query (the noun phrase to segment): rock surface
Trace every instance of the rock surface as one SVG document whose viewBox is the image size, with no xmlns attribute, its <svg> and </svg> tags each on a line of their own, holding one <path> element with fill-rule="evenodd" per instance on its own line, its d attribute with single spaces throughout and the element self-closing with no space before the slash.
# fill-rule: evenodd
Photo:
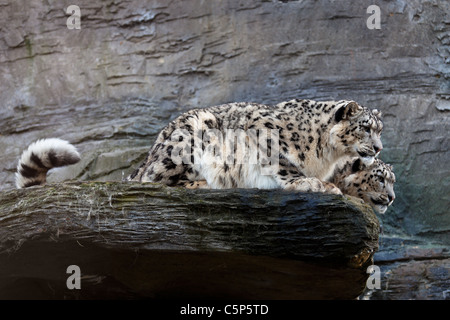
<svg viewBox="0 0 450 320">
<path fill-rule="evenodd" d="M 385 234 L 421 238 L 425 243 L 436 242 L 444 246 L 450 245 L 449 185 L 450 73 L 450 2 L 443 0 L 381 1 L 381 29 L 367 29 L 366 22 L 370 15 L 365 11 L 374 1 L 251 1 L 151 1 L 111 0 L 99 2 L 83 0 L 76 2 L 81 11 L 81 30 L 69 30 L 66 25 L 70 1 L 53 2 L 4 0 L 0 4 L 0 82 L 2 89 L 2 105 L 0 109 L 1 190 L 13 188 L 16 161 L 23 149 L 40 137 L 59 137 L 74 143 L 83 154 L 83 161 L 74 167 L 55 172 L 49 180 L 120 180 L 139 164 L 161 128 L 180 113 L 194 107 L 203 107 L 236 101 L 248 101 L 271 104 L 293 98 L 328 99 L 353 99 L 364 105 L 383 110 L 385 127 L 382 138 L 385 148 L 380 155 L 382 159 L 394 165 L 397 178 L 395 203 L 382 218 Z"/>
<path fill-rule="evenodd" d="M 363 292 L 368 276 L 366 268 L 373 263 L 373 254 L 378 248 L 379 222 L 372 209 L 357 198 L 338 195 L 250 189 L 206 190 L 191 190 L 150 183 L 93 182 L 83 183 L 52 184 L 41 188 L 11 190 L 0 195 L 0 298 L 46 298 L 61 299 L 70 297 L 82 299 L 180 297 L 251 299 L 355 299 Z M 67 266 L 76 265 L 82 275 L 83 288 L 79 292 L 68 290 L 65 279 Z M 85 279 L 95 279 L 93 284 Z"/>
<path fill-rule="evenodd" d="M 384 299 L 397 300 L 408 300 L 412 299 L 429 300 L 450 300 L 450 251 L 448 247 L 440 244 L 435 244 L 425 243 L 419 239 L 412 238 L 382 237 L 380 241 L 380 251 L 375 254 L 375 262 L 380 268 L 381 273 L 380 278 L 380 289 L 368 290 L 359 298 L 364 299 L 380 300 Z"/>
</svg>

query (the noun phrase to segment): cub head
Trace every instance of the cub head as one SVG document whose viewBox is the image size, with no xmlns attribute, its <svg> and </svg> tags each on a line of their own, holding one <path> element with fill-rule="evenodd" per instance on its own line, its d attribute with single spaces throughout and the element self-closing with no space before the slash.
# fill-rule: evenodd
<svg viewBox="0 0 450 320">
<path fill-rule="evenodd" d="M 330 142 L 340 156 L 360 157 L 363 162 L 369 165 L 373 162 L 375 157 L 383 148 L 380 137 L 383 125 L 380 119 L 382 113 L 375 109 L 371 110 L 361 106 L 357 103 L 353 101 L 339 101 L 336 106 L 334 117 L 334 125 L 330 131 Z"/>
<path fill-rule="evenodd" d="M 336 177 L 335 185 L 340 188 L 343 193 L 361 198 L 376 211 L 383 214 L 393 202 L 395 198 L 394 188 L 395 178 L 391 165 L 385 163 L 377 158 L 375 158 L 373 163 L 369 165 L 364 164 L 359 158 L 356 158 L 351 161 L 348 161 L 343 170 L 340 177 Z"/>
</svg>

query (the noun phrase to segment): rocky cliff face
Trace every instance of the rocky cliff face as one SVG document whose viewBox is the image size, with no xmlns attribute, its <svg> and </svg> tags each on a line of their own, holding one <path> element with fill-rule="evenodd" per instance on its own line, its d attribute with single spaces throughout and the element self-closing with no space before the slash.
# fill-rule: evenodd
<svg viewBox="0 0 450 320">
<path fill-rule="evenodd" d="M 30 142 L 43 137 L 60 137 L 74 143 L 84 156 L 83 161 L 69 170 L 55 172 L 50 180 L 57 181 L 70 178 L 82 180 L 117 180 L 130 173 L 143 158 L 158 132 L 168 121 L 189 108 L 203 107 L 236 101 L 249 101 L 270 104 L 294 98 L 327 99 L 353 99 L 366 106 L 381 109 L 384 114 L 385 129 L 382 138 L 385 148 L 380 157 L 393 165 L 397 178 L 396 190 L 397 198 L 392 208 L 382 217 L 385 234 L 419 237 L 446 245 L 450 243 L 449 187 L 450 71 L 450 3 L 445 0 L 410 1 L 396 0 L 378 3 L 381 10 L 381 29 L 369 29 L 366 23 L 371 14 L 366 10 L 374 1 L 206 1 L 196 0 L 174 1 L 76 1 L 81 11 L 80 29 L 69 29 L 66 24 L 70 16 L 65 10 L 72 2 L 5 1 L 0 4 L 0 77 L 2 102 L 0 110 L 1 189 L 13 188 L 13 174 L 19 154 Z"/>
</svg>

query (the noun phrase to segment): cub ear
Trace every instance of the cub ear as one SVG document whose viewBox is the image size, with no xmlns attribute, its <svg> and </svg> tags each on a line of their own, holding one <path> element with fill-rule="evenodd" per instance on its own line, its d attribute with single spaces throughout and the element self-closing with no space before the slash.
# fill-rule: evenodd
<svg viewBox="0 0 450 320">
<path fill-rule="evenodd" d="M 356 102 L 352 101 L 351 101 L 346 104 L 338 109 L 335 114 L 335 118 L 336 122 L 338 122 L 342 120 L 348 120 L 357 115 L 362 109 Z"/>
<path fill-rule="evenodd" d="M 372 112 L 378 119 L 381 119 L 382 117 L 382 112 L 376 109 L 373 109 Z"/>
<path fill-rule="evenodd" d="M 358 158 L 353 162 L 352 167 L 352 173 L 355 173 L 361 170 L 362 170 L 363 164 L 361 162 L 360 158 Z"/>
</svg>

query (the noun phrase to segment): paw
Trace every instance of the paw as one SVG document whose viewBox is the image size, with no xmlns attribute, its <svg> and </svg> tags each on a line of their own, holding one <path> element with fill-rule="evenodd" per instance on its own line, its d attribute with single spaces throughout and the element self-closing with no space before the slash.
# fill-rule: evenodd
<svg viewBox="0 0 450 320">
<path fill-rule="evenodd" d="M 316 178 L 300 178 L 289 184 L 285 186 L 285 190 L 295 190 L 305 192 L 318 192 L 334 194 L 342 194 L 341 190 L 333 184 L 329 182 L 322 181 Z"/>
<path fill-rule="evenodd" d="M 326 188 L 323 182 L 320 180 L 316 178 L 299 178 L 285 186 L 286 191 L 287 190 L 295 190 L 305 192 L 326 192 Z"/>
<path fill-rule="evenodd" d="M 195 181 L 189 182 L 184 185 L 185 188 L 190 189 L 207 189 L 209 188 L 208 184 L 206 180 L 203 180 L 199 181 Z"/>
<path fill-rule="evenodd" d="M 343 194 L 341 190 L 332 183 L 328 182 L 322 182 L 322 183 L 324 186 L 325 190 L 324 192 L 326 193 L 342 195 Z"/>
</svg>

